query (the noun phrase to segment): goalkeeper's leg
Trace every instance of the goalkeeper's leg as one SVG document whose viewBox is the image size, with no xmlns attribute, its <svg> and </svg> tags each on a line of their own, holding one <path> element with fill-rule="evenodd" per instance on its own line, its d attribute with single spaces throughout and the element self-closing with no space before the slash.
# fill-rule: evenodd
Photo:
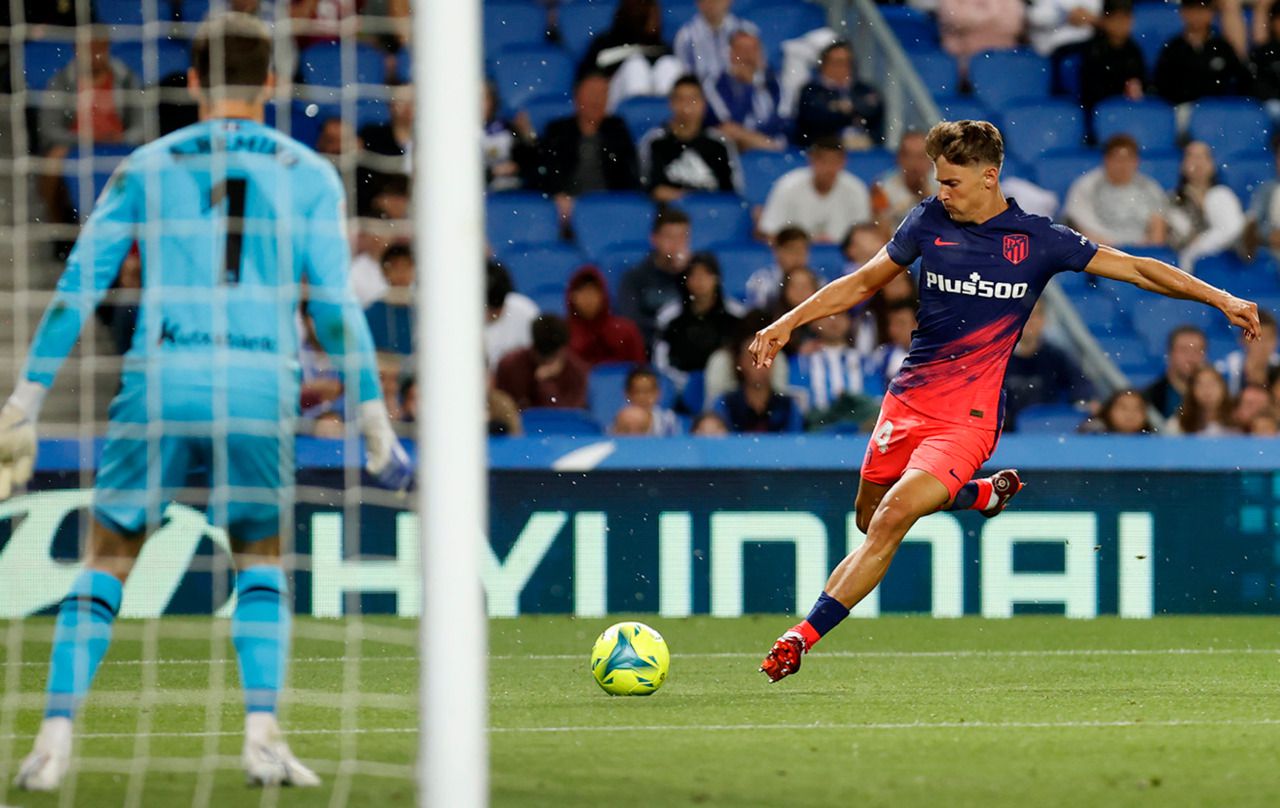
<svg viewBox="0 0 1280 808">
<path fill-rule="evenodd" d="M 95 673 L 110 644 L 112 625 L 120 607 L 123 586 L 143 545 L 144 533 L 128 535 L 116 531 L 95 520 L 91 533 L 89 552 L 84 568 L 59 606 L 52 650 L 45 716 L 32 751 L 20 765 L 15 784 L 20 789 L 46 791 L 58 788 L 69 767 L 72 743 L 72 725 L 74 714 L 86 696 Z"/>
</svg>

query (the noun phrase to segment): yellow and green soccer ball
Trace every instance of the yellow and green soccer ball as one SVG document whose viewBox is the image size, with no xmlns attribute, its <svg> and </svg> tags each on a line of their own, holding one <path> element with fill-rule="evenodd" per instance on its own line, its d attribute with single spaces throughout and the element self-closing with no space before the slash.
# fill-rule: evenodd
<svg viewBox="0 0 1280 808">
<path fill-rule="evenodd" d="M 666 642 L 658 632 L 643 623 L 635 622 L 622 622 L 609 627 L 597 639 L 592 650 L 591 671 L 599 686 L 612 695 L 626 695 L 645 696 L 657 691 L 665 681 L 669 670 L 669 652 Z"/>
</svg>

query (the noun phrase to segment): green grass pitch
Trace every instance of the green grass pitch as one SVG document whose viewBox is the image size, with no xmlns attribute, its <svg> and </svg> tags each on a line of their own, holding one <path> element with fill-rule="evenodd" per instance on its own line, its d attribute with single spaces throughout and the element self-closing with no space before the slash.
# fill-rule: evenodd
<svg viewBox="0 0 1280 808">
<path fill-rule="evenodd" d="M 1006 621 L 901 617 L 848 621 L 807 658 L 799 675 L 772 686 L 755 670 L 761 655 L 788 621 L 780 617 L 666 619 L 638 615 L 666 635 L 672 652 L 671 676 L 662 691 L 648 698 L 612 698 L 597 689 L 587 669 L 590 644 L 610 619 L 526 618 L 491 622 L 490 689 L 493 806 L 747 805 L 823 806 L 1280 805 L 1280 641 L 1275 618 L 1169 618 L 1135 621 L 1022 617 Z M 320 790 L 247 790 L 238 769 L 241 718 L 235 666 L 223 620 L 123 621 L 80 724 L 79 766 L 68 793 L 32 796 L 7 786 L 39 723 L 50 620 L 1 624 L 0 804 L 8 806 L 106 805 L 413 805 L 412 767 L 417 743 L 415 625 L 405 620 L 298 621 L 291 695 L 284 718 L 293 748 L 326 780 Z"/>
</svg>

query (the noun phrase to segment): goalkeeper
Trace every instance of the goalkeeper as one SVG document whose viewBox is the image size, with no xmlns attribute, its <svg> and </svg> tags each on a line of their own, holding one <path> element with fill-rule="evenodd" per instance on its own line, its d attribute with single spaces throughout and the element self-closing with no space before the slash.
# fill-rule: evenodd
<svg viewBox="0 0 1280 808">
<path fill-rule="evenodd" d="M 281 545 L 281 508 L 291 508 L 294 468 L 293 437 L 299 398 L 297 311 L 304 282 L 318 338 L 340 367 L 352 371 L 346 386 L 356 391 L 369 471 L 383 486 L 405 488 L 412 474 L 382 401 L 368 326 L 348 286 L 349 249 L 343 188 L 335 169 L 312 151 L 263 124 L 265 103 L 274 86 L 270 32 L 261 22 L 241 13 L 215 15 L 197 31 L 189 80 L 202 121 L 137 150 L 116 170 L 83 230 L 33 342 L 22 377 L 0 413 L 0 498 L 30 478 L 35 455 L 35 427 L 42 400 L 90 314 L 109 289 L 130 246 L 138 242 L 144 265 L 138 329 L 124 360 L 121 390 L 110 405 L 107 435 L 94 487 L 93 522 L 85 566 L 57 612 L 44 723 L 17 776 L 17 786 L 37 791 L 57 788 L 69 767 L 73 718 L 108 647 L 123 586 L 148 534 L 193 473 L 207 474 L 209 520 L 229 532 L 236 566 L 236 602 L 231 627 L 247 709 L 242 763 L 251 784 L 317 785 L 320 780 L 289 751 L 276 720 L 277 699 L 285 676 L 291 622 Z"/>
</svg>

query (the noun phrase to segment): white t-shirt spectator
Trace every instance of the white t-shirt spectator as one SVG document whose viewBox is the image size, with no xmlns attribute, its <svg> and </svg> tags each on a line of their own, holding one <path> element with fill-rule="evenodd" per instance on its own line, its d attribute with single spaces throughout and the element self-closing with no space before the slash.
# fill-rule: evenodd
<svg viewBox="0 0 1280 808">
<path fill-rule="evenodd" d="M 357 299 L 362 308 L 367 308 L 375 302 L 383 299 L 389 288 L 382 270 L 380 262 L 367 253 L 361 253 L 353 257 L 350 268 L 350 284 Z"/>
<path fill-rule="evenodd" d="M 1163 212 L 1165 205 L 1165 192 L 1155 180 L 1143 174 L 1138 174 L 1126 185 L 1117 185 L 1109 182 L 1102 166 L 1087 172 L 1072 183 L 1068 192 L 1064 213 L 1069 224 L 1087 233 L 1098 236 L 1110 244 L 1123 245 L 1139 245 L 1147 242 L 1147 229 L 1152 216 Z"/>
<path fill-rule="evenodd" d="M 1036 52 L 1046 57 L 1062 46 L 1085 42 L 1094 35 L 1095 30 L 1092 25 L 1074 25 L 1067 23 L 1071 12 L 1079 8 L 1096 17 L 1102 13 L 1103 0 L 1031 0 L 1026 17 L 1029 39 Z"/>
<path fill-rule="evenodd" d="M 502 312 L 497 319 L 486 323 L 484 331 L 485 350 L 489 370 L 494 370 L 503 356 L 512 351 L 532 345 L 531 324 L 540 314 L 539 308 L 533 300 L 519 293 L 511 292 L 505 296 Z"/>
<path fill-rule="evenodd" d="M 815 242 L 839 243 L 854 225 L 870 221 L 872 216 L 870 195 L 865 183 L 847 171 L 840 172 L 831 190 L 825 195 L 819 194 L 812 181 L 812 170 L 807 166 L 792 170 L 778 179 L 769 193 L 759 221 L 759 230 L 770 237 L 786 226 L 797 226 L 806 231 Z"/>
<path fill-rule="evenodd" d="M 1165 215 L 1169 231 L 1169 243 L 1179 251 L 1179 267 L 1187 272 L 1193 273 L 1196 261 L 1201 257 L 1231 248 L 1242 235 L 1246 224 L 1245 216 L 1240 202 L 1233 191 L 1225 185 L 1216 185 L 1206 192 L 1201 210 L 1190 206 L 1170 205 Z"/>
</svg>

